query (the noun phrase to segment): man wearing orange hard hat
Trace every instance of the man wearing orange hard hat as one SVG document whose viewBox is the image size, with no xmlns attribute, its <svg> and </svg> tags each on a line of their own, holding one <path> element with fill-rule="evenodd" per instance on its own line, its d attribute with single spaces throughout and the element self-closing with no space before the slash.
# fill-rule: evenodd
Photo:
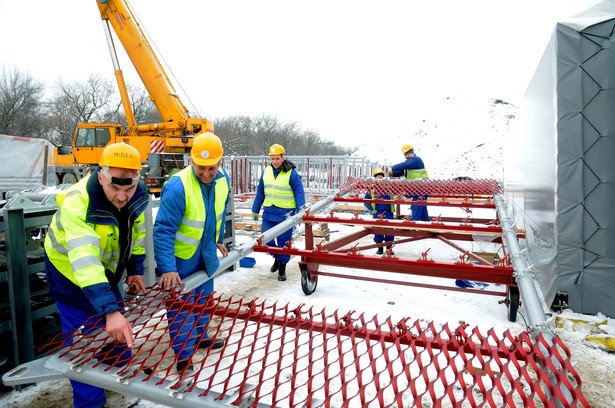
<svg viewBox="0 0 615 408">
<path fill-rule="evenodd" d="M 412 145 L 407 144 L 402 146 L 401 150 L 405 157 L 405 161 L 392 166 L 388 173 L 389 176 L 394 177 L 402 176 L 408 180 L 428 180 L 429 178 L 422 159 L 414 153 L 414 149 Z M 411 205 L 411 221 L 430 221 L 427 206 L 423 205 Z M 427 201 L 427 195 L 420 196 L 416 195 L 412 196 L 412 201 Z"/>
<path fill-rule="evenodd" d="M 253 219 L 258 221 L 258 214 L 263 206 L 262 231 L 264 232 L 283 222 L 290 216 L 294 215 L 299 209 L 305 205 L 305 196 L 301 178 L 293 163 L 284 158 L 285 148 L 279 144 L 273 144 L 269 149 L 271 164 L 266 167 L 260 179 L 255 198 L 252 207 Z M 274 273 L 278 272 L 278 281 L 286 281 L 286 265 L 290 259 L 290 255 L 284 254 L 273 255 L 275 261 L 269 270 Z M 266 244 L 283 248 L 292 237 L 293 227 Z"/>
<path fill-rule="evenodd" d="M 163 289 L 169 289 L 182 284 L 182 280 L 200 270 L 204 270 L 211 278 L 219 266 L 217 250 L 224 256 L 228 256 L 228 251 L 223 242 L 226 210 L 230 194 L 230 182 L 228 174 L 221 166 L 223 151 L 222 143 L 218 136 L 209 131 L 195 136 L 191 150 L 191 165 L 178 172 L 167 181 L 162 189 L 159 209 L 156 218 L 153 235 L 155 258 L 160 277 L 160 284 Z M 167 314 L 172 347 L 176 355 L 176 370 L 181 372 L 192 366 L 192 356 L 198 348 L 218 349 L 224 346 L 223 338 L 208 338 L 207 329 L 210 315 L 180 310 L 175 307 L 168 307 Z M 189 295 L 198 303 L 204 303 L 213 291 L 214 283 L 212 278 L 191 291 Z"/>
<path fill-rule="evenodd" d="M 45 269 L 50 294 L 56 301 L 62 329 L 69 344 L 77 330 L 86 333 L 96 328 L 104 328 L 114 341 L 102 348 L 99 359 L 110 362 L 127 361 L 132 343 L 132 328 L 122 313 L 122 294 L 119 287 L 123 274 L 127 272 L 126 283 L 141 289 L 145 286 L 143 279 L 145 252 L 143 244 L 146 232 L 144 228 L 144 212 L 148 204 L 148 194 L 143 184 L 139 183 L 139 172 L 141 168 L 141 158 L 137 149 L 125 143 L 112 143 L 103 150 L 99 164 L 100 168 L 55 197 L 59 208 L 53 218 L 44 242 L 45 256 Z M 106 402 L 105 391 L 101 388 L 72 380 L 74 407 L 103 407 Z M 99 316 L 98 320 L 92 322 L 91 316 Z"/>
</svg>

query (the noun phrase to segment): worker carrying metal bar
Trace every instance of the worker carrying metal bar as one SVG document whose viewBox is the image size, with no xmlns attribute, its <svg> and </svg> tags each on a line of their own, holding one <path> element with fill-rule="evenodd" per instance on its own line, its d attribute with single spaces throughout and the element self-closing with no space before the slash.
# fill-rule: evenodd
<svg viewBox="0 0 615 408">
<path fill-rule="evenodd" d="M 269 148 L 271 165 L 266 167 L 261 177 L 252 207 L 253 219 L 257 220 L 262 205 L 264 207 L 262 219 L 262 232 L 269 230 L 292 216 L 305 205 L 305 195 L 301 179 L 293 163 L 284 158 L 285 149 L 282 145 L 274 144 Z M 290 255 L 286 254 L 273 255 L 274 262 L 270 269 L 271 273 L 278 272 L 278 281 L 286 281 L 286 265 L 290 259 Z M 271 241 L 266 245 L 282 248 L 291 240 L 294 226 Z"/>
<path fill-rule="evenodd" d="M 69 189 L 56 195 L 56 199 L 59 209 L 53 217 L 44 243 L 46 275 L 50 294 L 56 301 L 63 331 L 66 335 L 66 345 L 73 342 L 72 333 L 79 329 L 85 334 L 102 327 L 116 342 L 110 343 L 98 359 L 116 356 L 115 361 L 128 361 L 132 344 L 132 328 L 121 312 L 123 308 L 120 284 L 124 271 L 127 271 L 126 284 L 142 289 L 145 257 L 144 241 L 145 235 L 144 211 L 148 204 L 148 194 L 145 188 L 139 181 L 141 158 L 137 149 L 123 142 L 108 145 L 103 151 L 99 163 L 100 169 L 85 177 Z M 103 407 L 106 402 L 104 389 L 72 380 L 74 407 Z M 89 318 L 98 315 L 98 320 Z"/>
<path fill-rule="evenodd" d="M 219 165 L 223 155 L 222 141 L 215 134 L 208 132 L 195 137 L 191 150 L 191 164 L 171 177 L 162 189 L 159 209 L 156 218 L 153 235 L 155 258 L 158 270 L 161 275 L 160 284 L 163 289 L 170 289 L 182 284 L 182 280 L 195 273 L 204 270 L 211 279 L 220 265 L 217 255 L 218 249 L 223 256 L 228 256 L 228 251 L 223 242 L 224 238 L 226 209 L 230 195 L 230 183 L 228 173 Z M 197 348 L 207 348 L 218 349 L 224 346 L 224 340 L 219 338 L 209 338 L 207 331 L 210 315 L 182 309 L 172 306 L 167 309 L 171 346 L 177 356 L 177 371 L 181 372 L 190 367 L 193 354 Z M 209 279 L 184 295 L 186 301 L 203 304 L 214 289 L 214 280 Z"/>
<path fill-rule="evenodd" d="M 406 160 L 405 161 L 394 165 L 389 169 L 388 174 L 391 177 L 398 177 L 403 176 L 408 180 L 428 180 L 429 178 L 422 159 L 415 154 L 414 149 L 412 145 L 407 144 L 402 146 L 401 150 Z M 427 206 L 421 205 L 411 205 L 411 221 L 430 221 Z M 412 195 L 412 201 L 427 200 L 427 194 L 420 195 Z"/>
<path fill-rule="evenodd" d="M 374 219 L 377 219 L 381 217 L 384 219 L 394 219 L 395 208 L 394 204 L 378 203 L 365 202 L 365 206 Z M 384 200 L 390 200 L 391 198 L 388 193 L 381 191 L 376 191 L 376 188 L 373 187 L 367 191 L 364 198 L 371 200 L 379 199 Z M 387 243 L 386 248 L 391 251 L 394 236 L 390 235 L 374 234 L 374 242 L 378 244 L 385 242 Z M 382 168 L 376 168 L 373 172 L 373 178 L 380 179 L 384 178 L 384 172 Z M 384 250 L 383 246 L 379 246 L 376 253 L 379 255 L 383 255 Z M 394 255 L 392 251 L 390 255 Z"/>
</svg>

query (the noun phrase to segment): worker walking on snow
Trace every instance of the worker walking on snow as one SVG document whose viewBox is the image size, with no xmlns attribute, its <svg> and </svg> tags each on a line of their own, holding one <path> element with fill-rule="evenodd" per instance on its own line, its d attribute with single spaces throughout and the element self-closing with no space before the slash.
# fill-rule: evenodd
<svg viewBox="0 0 615 408">
<path fill-rule="evenodd" d="M 375 220 L 381 217 L 384 219 L 394 219 L 395 206 L 393 204 L 379 203 L 365 203 L 365 206 Z M 381 192 L 377 193 L 375 188 L 373 188 L 365 194 L 365 199 L 373 200 L 377 199 L 384 200 L 391 200 L 389 193 Z M 386 247 L 389 251 L 392 247 L 392 243 L 394 240 L 394 236 L 388 235 L 374 234 L 374 242 L 378 244 L 385 242 L 387 243 Z M 383 169 L 377 167 L 373 172 L 373 176 L 377 179 L 381 179 L 385 176 Z M 379 246 L 376 253 L 381 256 L 384 251 L 383 246 Z M 391 255 L 395 254 L 391 250 Z"/>
<path fill-rule="evenodd" d="M 158 270 L 161 274 L 160 284 L 163 289 L 169 289 L 182 284 L 182 280 L 200 270 L 204 270 L 210 278 L 219 267 L 217 250 L 225 257 L 229 253 L 223 242 L 226 212 L 230 193 L 230 182 L 228 174 L 220 165 L 223 154 L 222 142 L 214 133 L 207 132 L 194 138 L 191 150 L 191 165 L 178 172 L 163 186 L 159 208 L 156 218 L 153 235 L 155 258 Z M 208 338 L 207 330 L 210 316 L 170 307 L 167 312 L 171 345 L 176 354 L 178 361 L 176 367 L 179 373 L 190 366 L 192 356 L 197 348 L 208 348 L 217 349 L 223 347 L 225 340 Z M 213 279 L 209 279 L 185 296 L 186 301 L 195 301 L 204 304 L 214 288 Z"/>
<path fill-rule="evenodd" d="M 127 271 L 126 283 L 142 289 L 145 285 L 143 279 L 145 252 L 143 244 L 145 235 L 144 211 L 148 204 L 148 194 L 144 186 L 138 182 L 141 168 L 141 158 L 136 148 L 124 143 L 114 143 L 104 149 L 99 163 L 100 169 L 87 176 L 67 190 L 57 195 L 56 199 L 59 209 L 53 217 L 44 243 L 45 257 L 45 270 L 50 294 L 56 301 L 62 328 L 68 344 L 72 343 L 72 333 L 80 328 L 85 333 L 95 328 L 103 328 L 114 341 L 102 349 L 98 358 L 110 364 L 124 365 L 130 357 L 130 348 L 132 344 L 132 328 L 121 312 L 123 308 L 122 295 L 119 287 L 124 271 Z M 104 389 L 72 380 L 74 407 L 103 407 L 106 402 Z M 91 316 L 99 316 L 98 320 L 92 322 Z"/>
<path fill-rule="evenodd" d="M 404 176 L 408 180 L 428 180 L 429 178 L 423 162 L 420 157 L 415 154 L 412 146 L 408 144 L 402 146 L 402 152 L 406 160 L 403 162 L 392 166 L 388 173 L 389 176 L 394 177 Z M 417 205 L 411 205 L 411 221 L 430 221 L 428 213 L 427 206 Z M 412 201 L 417 201 L 420 199 L 427 200 L 427 194 L 420 198 L 417 194 L 412 197 Z"/>
<path fill-rule="evenodd" d="M 257 220 L 262 205 L 264 207 L 262 219 L 262 232 L 269 230 L 296 213 L 299 209 L 305 205 L 305 195 L 300 176 L 296 170 L 295 165 L 283 157 L 285 151 L 284 147 L 278 144 L 274 144 L 269 149 L 271 165 L 266 167 L 260 180 L 252 208 L 253 220 Z M 278 273 L 278 281 L 286 281 L 286 265 L 290 259 L 290 255 L 285 254 L 273 255 L 275 261 L 269 271 Z M 283 248 L 292 237 L 293 228 L 290 228 L 266 245 Z"/>
</svg>

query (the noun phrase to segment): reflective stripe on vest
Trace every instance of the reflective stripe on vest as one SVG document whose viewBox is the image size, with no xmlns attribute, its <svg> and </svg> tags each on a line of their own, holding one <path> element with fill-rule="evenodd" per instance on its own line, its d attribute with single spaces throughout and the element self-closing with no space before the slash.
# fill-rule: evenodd
<svg viewBox="0 0 615 408">
<path fill-rule="evenodd" d="M 372 203 L 373 207 L 372 214 L 377 214 L 376 205 L 375 203 Z M 371 192 L 371 196 L 372 200 L 376 199 L 375 194 L 375 190 L 372 189 Z M 391 204 L 391 212 L 393 213 L 395 212 L 395 208 L 394 204 Z"/>
<path fill-rule="evenodd" d="M 263 205 L 267 207 L 274 205 L 277 207 L 282 208 L 292 209 L 296 208 L 296 204 L 293 191 L 290 185 L 290 178 L 292 171 L 280 171 L 276 179 L 272 166 L 267 166 L 263 175 L 264 191 L 265 197 Z"/>
<path fill-rule="evenodd" d="M 89 203 L 89 196 L 86 188 L 89 175 L 68 190 L 59 194 L 56 200 L 59 207 L 50 224 L 44 244 L 46 254 L 55 267 L 70 281 L 81 288 L 108 281 L 105 270 L 115 273 L 119 262 L 120 253 L 119 242 L 119 229 L 113 225 L 85 223 L 85 219 Z M 131 248 L 131 254 L 138 240 L 143 240 L 144 231 L 138 232 L 144 224 L 144 213 L 140 213 L 133 226 Z M 62 222 L 65 217 L 72 217 L 68 222 Z M 137 252 L 144 253 L 144 249 L 140 248 Z M 73 218 L 78 216 L 79 220 Z"/>
<path fill-rule="evenodd" d="M 427 180 L 429 179 L 428 174 L 425 168 L 420 168 L 422 169 L 408 169 L 404 170 L 405 178 L 408 180 L 420 179 Z"/>
<path fill-rule="evenodd" d="M 183 217 L 176 233 L 174 247 L 176 257 L 183 259 L 190 259 L 195 253 L 199 246 L 204 230 L 206 218 L 206 209 L 199 181 L 193 173 L 192 167 L 188 166 L 174 175 L 180 178 L 184 188 L 185 203 L 186 209 Z M 219 234 L 222 222 L 225 216 L 224 211 L 229 191 L 227 180 L 223 173 L 219 168 L 218 173 L 224 176 L 215 180 L 214 195 L 214 209 L 216 216 L 216 239 Z"/>
</svg>

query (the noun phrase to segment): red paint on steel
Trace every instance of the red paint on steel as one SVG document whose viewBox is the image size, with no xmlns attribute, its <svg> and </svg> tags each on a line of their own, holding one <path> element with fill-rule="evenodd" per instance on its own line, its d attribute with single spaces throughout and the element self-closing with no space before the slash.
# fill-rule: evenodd
<svg viewBox="0 0 615 408">
<path fill-rule="evenodd" d="M 217 293 L 207 298 L 187 302 L 176 295 L 155 287 L 126 303 L 126 317 L 132 323 L 134 340 L 131 356 L 113 356 L 114 342 L 101 331 L 65 333 L 55 338 L 47 347 L 63 362 L 72 366 L 73 373 L 95 370 L 125 384 L 135 381 L 169 389 L 169 401 L 190 394 L 209 402 L 225 400 L 233 406 L 249 400 L 249 405 L 334 407 L 351 406 L 399 407 L 404 406 L 542 406 L 589 407 L 582 391 L 582 381 L 571 362 L 570 352 L 556 335 L 551 344 L 539 334 L 534 341 L 527 330 L 516 335 L 508 331 L 497 335 L 492 328 L 486 335 L 464 323 L 457 327 L 406 317 L 396 321 L 389 317 L 353 312 L 329 311 L 303 305 L 295 306 L 257 299 L 249 300 Z M 225 345 L 219 350 L 198 349 L 191 360 L 192 368 L 176 372 L 177 359 L 171 347 L 165 314 L 165 304 L 212 316 L 206 329 L 211 339 L 224 339 Z M 572 402 L 568 402 L 563 390 L 569 393 Z M 188 339 L 198 344 L 201 337 Z M 73 344 L 66 344 L 65 337 L 72 339 Z"/>
</svg>

